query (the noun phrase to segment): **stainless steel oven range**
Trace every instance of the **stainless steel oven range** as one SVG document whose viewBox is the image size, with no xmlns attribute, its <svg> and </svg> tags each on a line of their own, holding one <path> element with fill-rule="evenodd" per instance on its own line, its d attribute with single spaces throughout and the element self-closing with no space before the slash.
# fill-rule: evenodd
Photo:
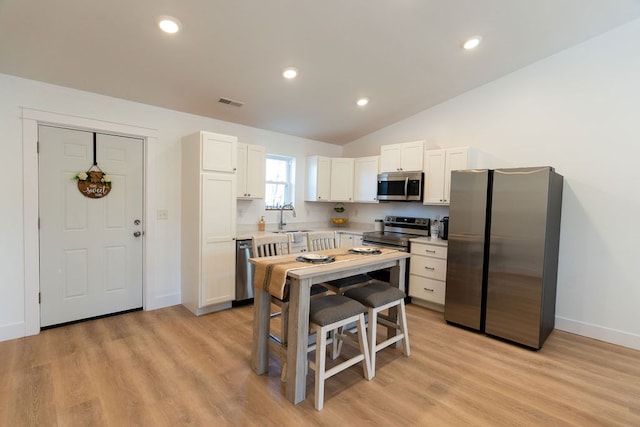
<svg viewBox="0 0 640 427">
<path fill-rule="evenodd" d="M 409 239 L 420 237 L 425 237 L 429 235 L 430 222 L 429 218 L 400 217 L 398 216 L 385 216 L 384 223 L 384 227 L 382 231 L 363 232 L 363 244 L 368 245 L 383 246 L 405 251 L 409 251 Z"/>
<path fill-rule="evenodd" d="M 401 217 L 397 216 L 386 216 L 384 220 L 384 226 L 382 231 L 363 232 L 363 245 L 368 246 L 379 246 L 391 248 L 406 252 L 410 252 L 410 239 L 420 237 L 425 237 L 429 236 L 430 222 L 430 218 Z M 387 271 L 370 272 L 371 277 L 381 280 L 388 281 L 389 279 Z M 404 291 L 408 296 L 410 261 L 411 260 L 407 259 L 405 275 L 405 287 Z M 407 296 L 407 303 L 411 299 Z"/>
</svg>

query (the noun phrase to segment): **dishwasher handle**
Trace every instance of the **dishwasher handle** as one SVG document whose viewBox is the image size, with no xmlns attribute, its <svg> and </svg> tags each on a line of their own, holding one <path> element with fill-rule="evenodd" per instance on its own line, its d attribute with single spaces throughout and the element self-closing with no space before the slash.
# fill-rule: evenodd
<svg viewBox="0 0 640 427">
<path fill-rule="evenodd" d="M 253 265 L 249 263 L 248 259 L 252 257 L 252 239 L 236 240 L 236 293 L 235 297 L 236 301 L 239 301 L 253 298 Z"/>
</svg>

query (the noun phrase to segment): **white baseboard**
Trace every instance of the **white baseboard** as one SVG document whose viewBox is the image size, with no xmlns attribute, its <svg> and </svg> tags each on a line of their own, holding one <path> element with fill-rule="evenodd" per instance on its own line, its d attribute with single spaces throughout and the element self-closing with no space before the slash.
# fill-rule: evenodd
<svg viewBox="0 0 640 427">
<path fill-rule="evenodd" d="M 555 317 L 555 329 L 564 331 L 591 338 L 609 343 L 626 347 L 640 351 L 640 335 L 630 333 L 578 321 L 559 317 Z"/>
<path fill-rule="evenodd" d="M 428 301 L 422 300 L 418 298 L 414 297 L 411 297 L 411 303 L 431 310 L 440 312 L 444 313 L 444 306 L 440 304 L 435 303 Z"/>
<path fill-rule="evenodd" d="M 14 323 L 0 326 L 0 342 L 18 338 L 21 338 L 25 336 L 26 332 L 25 321 Z"/>
<path fill-rule="evenodd" d="M 173 294 L 162 295 L 154 298 L 150 301 L 146 301 L 145 310 L 148 311 L 162 308 L 180 304 L 181 302 L 181 293 L 175 293 Z"/>
<path fill-rule="evenodd" d="M 0 325 L 0 342 L 27 336 L 25 322 L 21 321 L 12 324 Z M 148 301 L 145 306 L 145 310 L 153 310 L 180 304 L 181 300 L 180 293 L 176 293 L 174 294 L 169 294 L 154 298 L 152 301 Z M 37 333 L 39 333 L 39 327 Z"/>
</svg>

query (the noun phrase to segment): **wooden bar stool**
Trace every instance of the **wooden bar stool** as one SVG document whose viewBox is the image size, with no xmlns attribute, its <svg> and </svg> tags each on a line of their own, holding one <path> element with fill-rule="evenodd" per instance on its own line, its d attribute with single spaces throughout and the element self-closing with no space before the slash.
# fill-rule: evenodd
<svg viewBox="0 0 640 427">
<path fill-rule="evenodd" d="M 330 291 L 336 294 L 341 295 L 352 288 L 364 286 L 371 282 L 372 278 L 366 274 L 359 274 L 359 275 L 333 280 L 321 284 Z M 339 247 L 337 239 L 337 235 L 335 231 L 319 231 L 317 232 L 307 232 L 307 243 L 308 251 L 316 251 L 329 249 L 333 249 Z M 332 358 L 334 359 L 338 357 L 340 351 L 341 341 L 332 339 L 333 344 L 332 351 Z M 338 333 L 337 329 L 334 333 Z"/>
<path fill-rule="evenodd" d="M 319 231 L 317 232 L 307 232 L 307 246 L 309 251 L 317 251 L 322 250 L 333 249 L 338 247 L 336 231 Z"/>
<path fill-rule="evenodd" d="M 289 311 L 289 294 L 288 283 L 286 287 L 283 300 L 271 295 L 271 303 L 279 307 L 280 312 L 271 313 L 270 318 L 281 317 L 281 332 L 279 336 L 272 332 L 270 327 L 268 346 L 271 352 L 277 355 L 281 362 L 281 380 L 285 382 L 286 364 L 286 349 L 288 329 Z M 291 243 L 288 234 L 278 234 L 274 233 L 262 235 L 252 237 L 252 248 L 254 257 L 262 257 L 282 255 L 286 255 L 291 253 Z M 313 285 L 311 288 L 311 295 L 313 298 L 320 297 L 327 294 L 328 289 L 321 285 Z"/>
<path fill-rule="evenodd" d="M 310 305 L 310 333 L 315 332 L 316 337 L 315 354 L 315 362 L 310 362 L 309 366 L 315 371 L 315 406 L 316 410 L 322 410 L 324 402 L 324 391 L 325 381 L 332 376 L 362 361 L 364 377 L 368 380 L 373 379 L 373 372 L 370 362 L 369 347 L 367 338 L 364 313 L 368 310 L 365 306 L 355 300 L 339 295 L 329 295 L 324 297 L 311 300 Z M 326 369 L 327 333 L 340 329 L 352 322 L 357 322 L 357 336 L 347 330 L 340 333 L 332 335 L 333 340 L 338 340 L 349 344 L 359 349 L 359 354 L 338 364 L 330 369 Z"/>
<path fill-rule="evenodd" d="M 289 235 L 285 234 L 274 234 L 257 235 L 252 237 L 252 256 L 257 257 L 264 257 L 290 254 L 291 250 Z M 281 328 L 281 336 L 270 333 L 270 338 L 281 344 L 286 343 L 286 335 L 288 327 L 288 298 L 281 299 L 271 296 L 271 302 L 280 308 L 280 312 L 272 313 L 271 318 L 281 316 L 282 327 Z"/>
<path fill-rule="evenodd" d="M 367 286 L 352 289 L 344 293 L 344 296 L 355 300 L 368 307 L 368 340 L 372 371 L 372 375 L 375 376 L 375 370 L 376 352 L 397 342 L 402 341 L 405 356 L 410 356 L 410 349 L 404 300 L 405 296 L 404 292 L 384 282 L 375 281 Z M 377 324 L 396 330 L 396 335 L 377 344 Z M 398 307 L 398 313 L 395 319 L 380 313 L 382 311 L 393 307 Z"/>
<path fill-rule="evenodd" d="M 307 241 L 308 251 L 316 251 L 320 250 L 333 249 L 338 247 L 337 235 L 335 231 L 321 231 L 317 232 L 307 232 Z M 362 274 L 354 276 L 330 281 L 321 284 L 336 294 L 342 294 L 348 290 L 355 287 L 363 286 L 369 283 L 372 279 L 371 277 L 365 274 Z"/>
</svg>

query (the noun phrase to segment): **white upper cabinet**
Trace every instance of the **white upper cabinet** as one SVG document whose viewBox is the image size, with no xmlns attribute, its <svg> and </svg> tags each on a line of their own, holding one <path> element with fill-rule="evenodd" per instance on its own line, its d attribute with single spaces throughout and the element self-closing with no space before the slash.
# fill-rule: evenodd
<svg viewBox="0 0 640 427">
<path fill-rule="evenodd" d="M 377 176 L 379 169 L 379 156 L 369 156 L 371 157 L 356 158 L 354 161 L 354 186 L 353 197 L 355 202 L 377 202 Z"/>
<path fill-rule="evenodd" d="M 419 171 L 423 170 L 423 161 L 424 141 L 415 141 L 397 144 L 386 145 L 380 146 L 380 172 L 409 171 Z"/>
<path fill-rule="evenodd" d="M 208 171 L 231 172 L 235 173 L 237 166 L 237 137 L 233 136 L 223 135 L 204 131 L 199 133 L 201 142 L 201 165 L 202 169 Z"/>
<path fill-rule="evenodd" d="M 377 176 L 379 169 L 379 156 L 374 156 L 359 158 L 332 158 L 320 156 L 309 156 L 306 160 L 307 171 L 305 201 L 348 202 L 364 202 L 373 203 L 377 202 Z"/>
<path fill-rule="evenodd" d="M 445 161 L 445 150 L 428 150 L 424 152 L 424 170 L 425 174 L 424 193 L 423 204 L 440 204 L 444 203 L 444 197 Z"/>
<path fill-rule="evenodd" d="M 237 189 L 237 198 L 248 199 L 260 199 L 264 198 L 265 186 L 265 165 L 266 151 L 264 147 L 256 145 L 242 143 L 238 143 Z"/>
<path fill-rule="evenodd" d="M 424 150 L 425 193 L 423 202 L 425 205 L 442 204 L 449 204 L 451 171 L 464 169 L 468 169 L 468 147 L 434 150 Z"/>
<path fill-rule="evenodd" d="M 444 197 L 445 203 L 450 203 L 450 194 L 451 172 L 455 170 L 463 170 L 468 168 L 468 147 L 463 147 L 461 148 L 454 148 L 446 150 L 445 164 Z"/>
<path fill-rule="evenodd" d="M 331 158 L 330 196 L 331 201 L 338 201 L 349 202 L 353 201 L 354 164 L 354 159 L 350 158 Z"/>
<path fill-rule="evenodd" d="M 307 157 L 306 164 L 307 180 L 306 184 L 305 201 L 330 201 L 331 181 L 331 159 L 327 157 L 317 156 Z"/>
</svg>

